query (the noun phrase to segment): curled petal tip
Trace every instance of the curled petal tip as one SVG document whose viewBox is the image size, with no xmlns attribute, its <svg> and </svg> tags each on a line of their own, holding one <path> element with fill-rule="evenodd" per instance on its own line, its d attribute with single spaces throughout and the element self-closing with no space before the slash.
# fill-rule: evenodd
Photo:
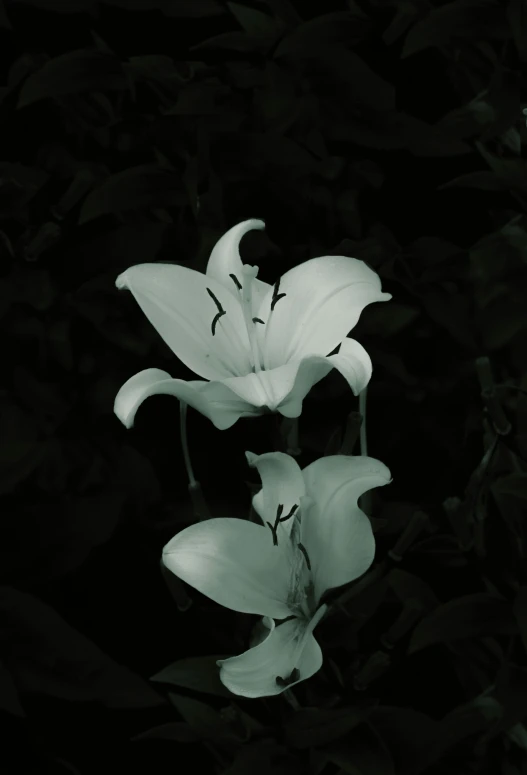
<svg viewBox="0 0 527 775">
<path fill-rule="evenodd" d="M 247 462 L 250 467 L 254 467 L 255 466 L 258 455 L 249 451 L 246 451 L 245 454 Z"/>
<path fill-rule="evenodd" d="M 125 289 L 128 287 L 126 277 L 126 272 L 122 272 L 117 278 L 115 282 L 116 287 L 120 290 Z"/>
</svg>

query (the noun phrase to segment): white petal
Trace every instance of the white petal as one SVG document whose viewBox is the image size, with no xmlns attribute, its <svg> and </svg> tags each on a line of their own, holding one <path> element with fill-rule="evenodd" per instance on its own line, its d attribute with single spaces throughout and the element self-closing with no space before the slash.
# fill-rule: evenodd
<svg viewBox="0 0 527 775">
<path fill-rule="evenodd" d="M 274 290 L 268 292 L 259 309 L 257 316 L 265 321 L 265 326 L 259 326 L 257 331 L 264 358 L 264 366 L 270 369 L 294 360 L 299 360 L 309 355 L 326 355 L 336 347 L 356 324 L 364 307 L 373 302 L 390 300 L 391 294 L 381 292 L 380 277 L 363 262 L 353 258 L 342 256 L 326 256 L 312 259 L 286 272 L 280 280 L 279 293 L 287 294 L 277 301 L 272 312 L 271 307 Z"/>
<path fill-rule="evenodd" d="M 255 229 L 265 229 L 264 221 L 257 219 L 249 219 L 234 226 L 219 239 L 212 251 L 206 269 L 206 275 L 215 279 L 237 297 L 238 292 L 235 283 L 230 275 L 235 275 L 239 282 L 243 285 L 242 274 L 242 263 L 239 251 L 239 245 L 242 237 L 249 231 Z M 272 286 L 255 278 L 252 283 L 253 299 L 252 309 L 254 317 L 256 316 L 262 300 Z"/>
<path fill-rule="evenodd" d="M 285 689 L 311 677 L 320 669 L 323 663 L 322 651 L 312 633 L 314 628 L 319 622 L 327 607 L 322 605 L 309 624 L 299 618 L 273 626 L 267 637 L 258 645 L 238 656 L 216 662 L 220 667 L 220 679 L 227 688 L 235 694 L 251 698 L 278 695 Z M 275 681 L 277 677 L 287 679 L 295 669 L 299 671 L 299 677 L 286 686 L 281 685 Z"/>
<path fill-rule="evenodd" d="M 370 521 L 357 504 L 358 497 L 368 490 L 391 482 L 390 470 L 381 462 L 370 457 L 336 455 L 318 459 L 303 470 L 307 493 L 312 499 L 311 508 L 302 511 L 302 541 L 310 558 L 315 584 L 315 594 L 317 601 L 327 589 L 343 585 L 361 576 L 370 566 L 374 559 L 375 543 Z"/>
<path fill-rule="evenodd" d="M 294 458 L 282 452 L 276 452 L 266 453 L 258 456 L 246 451 L 246 456 L 250 466 L 257 468 L 262 481 L 262 489 L 254 496 L 252 504 L 264 523 L 269 522 L 274 525 L 279 505 L 283 506 L 282 517 L 286 516 L 295 505 L 300 506 L 300 499 L 305 493 L 305 486 L 301 470 Z M 294 520 L 294 516 L 279 524 L 277 532 L 278 543 L 289 536 Z"/>
<path fill-rule="evenodd" d="M 230 518 L 217 518 L 194 524 L 179 532 L 163 549 L 163 562 L 174 574 L 219 604 L 236 611 L 267 616 L 274 618 L 284 618 L 292 614 L 287 604 L 289 578 L 289 566 L 282 547 L 273 545 L 272 537 L 268 529 L 245 520 Z"/>
<path fill-rule="evenodd" d="M 144 400 L 153 395 L 171 395 L 185 402 L 211 420 L 217 429 L 223 430 L 230 427 L 241 417 L 255 416 L 261 413 L 259 409 L 246 402 L 220 382 L 188 381 L 173 379 L 167 372 L 157 369 L 146 369 L 130 378 L 120 389 L 115 399 L 114 408 L 115 414 L 128 429 L 133 426 L 136 412 Z"/>
<path fill-rule="evenodd" d="M 371 376 L 372 370 L 371 361 L 367 353 L 359 343 L 351 339 L 346 339 L 342 342 L 339 354 L 331 356 L 309 356 L 301 361 L 287 364 L 270 370 L 248 375 L 244 377 L 223 380 L 228 387 L 246 400 L 251 401 L 253 395 L 260 395 L 261 404 L 288 417 L 297 417 L 301 414 L 303 400 L 313 385 L 325 377 L 335 367 L 347 381 L 356 396 L 365 388 Z"/>
<path fill-rule="evenodd" d="M 213 278 L 183 266 L 157 263 L 132 266 L 117 278 L 116 286 L 130 290 L 144 313 L 166 343 L 185 365 L 203 378 L 212 380 L 250 372 L 249 342 L 241 306 L 237 299 Z M 219 318 L 212 335 L 212 322 L 219 311 L 207 288 L 213 293 L 226 313 Z"/>
</svg>

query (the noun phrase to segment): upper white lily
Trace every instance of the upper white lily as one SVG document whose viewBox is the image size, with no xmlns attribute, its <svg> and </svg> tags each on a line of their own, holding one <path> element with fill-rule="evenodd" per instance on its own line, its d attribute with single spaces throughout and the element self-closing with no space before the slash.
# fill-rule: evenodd
<svg viewBox="0 0 527 775">
<path fill-rule="evenodd" d="M 366 491 L 390 482 L 390 472 L 384 464 L 373 458 L 336 455 L 322 458 L 301 470 L 293 458 L 280 451 L 257 456 L 246 452 L 249 463 L 258 469 L 263 487 L 253 498 L 253 505 L 264 525 L 233 518 L 217 518 L 194 524 L 181 531 L 163 549 L 163 563 L 176 575 L 221 605 L 239 612 L 263 615 L 259 628 L 265 635 L 256 638 L 256 644 L 241 655 L 219 661 L 221 681 L 234 693 L 248 697 L 276 695 L 288 687 L 310 677 L 320 669 L 323 659 L 320 647 L 312 634 L 328 607 L 319 603 L 325 591 L 356 579 L 368 569 L 374 559 L 375 543 L 370 521 L 357 505 L 358 498 Z M 286 620 L 275 624 L 274 618 Z"/>
<path fill-rule="evenodd" d="M 251 219 L 234 226 L 217 242 L 210 256 L 205 274 L 180 265 L 142 264 L 131 267 L 117 278 L 117 287 L 129 289 L 150 321 L 179 359 L 203 379 L 191 381 L 173 379 L 167 372 L 153 368 L 139 372 L 123 385 L 115 400 L 115 413 L 127 427 L 132 427 L 137 409 L 145 398 L 155 394 L 170 394 L 189 404 L 209 418 L 218 429 L 227 429 L 240 418 L 275 410 L 287 417 L 299 417 L 303 400 L 313 385 L 335 367 L 344 376 L 355 394 L 361 392 L 369 381 L 372 370 L 371 360 L 362 346 L 347 336 L 367 304 L 392 298 L 390 294 L 382 292 L 379 276 L 362 261 L 344 256 L 326 256 L 312 259 L 286 272 L 274 286 L 257 279 L 258 267 L 241 264 L 239 241 L 248 230 L 264 228 L 264 221 Z M 326 356 L 340 344 L 339 354 Z"/>
</svg>

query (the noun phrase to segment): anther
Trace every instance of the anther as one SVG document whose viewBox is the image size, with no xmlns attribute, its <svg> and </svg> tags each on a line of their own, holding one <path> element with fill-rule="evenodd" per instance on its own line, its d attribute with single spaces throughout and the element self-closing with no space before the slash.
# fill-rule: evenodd
<svg viewBox="0 0 527 775">
<path fill-rule="evenodd" d="M 214 318 L 211 324 L 212 335 L 214 336 L 217 323 L 222 316 L 226 314 L 226 312 L 223 308 L 221 304 L 213 292 L 208 288 L 206 288 L 208 293 L 213 300 L 218 310 L 218 312 Z"/>
<path fill-rule="evenodd" d="M 230 273 L 229 276 L 233 281 L 238 289 L 238 290 L 242 290 L 242 286 L 235 274 Z"/>
<path fill-rule="evenodd" d="M 284 522 L 294 515 L 298 507 L 298 504 L 294 504 L 296 505 L 293 505 L 289 513 L 284 517 L 279 518 L 278 522 Z"/>
<path fill-rule="evenodd" d="M 277 532 L 278 524 L 285 521 L 291 517 L 295 512 L 298 506 L 296 504 L 292 507 L 290 511 L 285 517 L 281 517 L 284 508 L 283 504 L 279 504 L 277 508 L 277 512 L 274 525 L 267 521 L 266 524 L 270 527 L 273 537 L 273 543 L 275 546 L 278 545 L 278 537 Z"/>
<path fill-rule="evenodd" d="M 312 571 L 311 570 L 311 566 L 309 558 L 306 550 L 302 543 L 298 542 L 298 548 L 300 549 L 304 556 L 308 570 Z"/>
<path fill-rule="evenodd" d="M 278 279 L 275 284 L 274 286 L 273 295 L 271 301 L 271 311 L 273 311 L 276 304 L 280 299 L 286 296 L 285 292 L 280 294 L 277 292 L 279 291 L 280 279 Z"/>
<path fill-rule="evenodd" d="M 277 676 L 275 680 L 277 685 L 282 687 L 286 687 L 291 684 L 295 682 L 299 679 L 300 675 L 298 668 L 294 668 L 290 675 L 286 678 L 282 678 L 281 676 Z"/>
<path fill-rule="evenodd" d="M 264 321 L 257 317 L 253 317 L 255 318 L 252 318 L 253 323 L 259 323 L 264 324 Z"/>
</svg>

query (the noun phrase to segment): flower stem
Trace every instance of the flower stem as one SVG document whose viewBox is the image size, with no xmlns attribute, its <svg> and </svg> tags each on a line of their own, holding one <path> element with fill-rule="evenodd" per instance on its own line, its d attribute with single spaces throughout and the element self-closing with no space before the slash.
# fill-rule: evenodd
<svg viewBox="0 0 527 775">
<path fill-rule="evenodd" d="M 191 488 L 196 487 L 197 483 L 196 479 L 195 479 L 189 452 L 187 434 L 187 425 L 186 421 L 187 417 L 187 405 L 184 401 L 180 401 L 180 429 L 181 443 L 185 465 L 189 481 L 189 487 Z"/>
<path fill-rule="evenodd" d="M 295 711 L 300 709 L 300 705 L 296 697 L 291 689 L 286 689 L 283 693 L 284 698 L 291 706 Z"/>
<path fill-rule="evenodd" d="M 359 395 L 359 410 L 361 418 L 361 423 L 359 431 L 360 453 L 361 456 L 367 456 L 367 443 L 366 420 L 367 386 Z M 359 506 L 368 516 L 371 512 L 371 492 L 369 491 L 359 497 L 358 504 Z"/>
</svg>

